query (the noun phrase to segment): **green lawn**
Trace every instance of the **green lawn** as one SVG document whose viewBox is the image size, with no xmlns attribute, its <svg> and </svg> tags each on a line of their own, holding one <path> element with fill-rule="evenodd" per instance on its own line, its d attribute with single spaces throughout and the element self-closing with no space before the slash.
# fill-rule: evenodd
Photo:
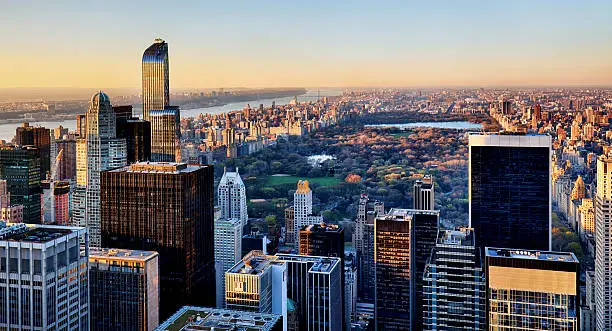
<svg viewBox="0 0 612 331">
<path fill-rule="evenodd" d="M 297 185 L 298 180 L 307 180 L 311 183 L 315 183 L 321 186 L 332 186 L 337 184 L 341 182 L 341 180 L 337 178 L 331 177 L 302 178 L 295 176 L 269 176 L 265 179 L 265 183 L 267 186 L 271 186 L 287 184 L 293 184 Z"/>
</svg>

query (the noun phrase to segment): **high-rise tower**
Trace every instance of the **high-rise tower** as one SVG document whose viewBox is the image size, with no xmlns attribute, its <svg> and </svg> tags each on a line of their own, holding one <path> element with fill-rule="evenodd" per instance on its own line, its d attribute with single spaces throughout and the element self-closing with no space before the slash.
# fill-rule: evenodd
<svg viewBox="0 0 612 331">
<path fill-rule="evenodd" d="M 612 257 L 610 245 L 612 241 L 611 237 L 612 207 L 612 156 L 608 155 L 601 155 L 597 161 L 597 191 L 595 199 L 595 237 L 596 241 L 595 264 L 595 296 L 596 330 L 600 331 L 612 329 L 612 277 L 610 273 L 612 268 L 611 259 Z"/>
<path fill-rule="evenodd" d="M 424 178 L 415 182 L 413 191 L 413 209 L 424 210 L 434 210 L 434 186 L 433 177 L 430 175 L 426 175 Z"/>
<path fill-rule="evenodd" d="M 246 189 L 237 168 L 235 172 L 229 172 L 225 171 L 218 185 L 218 205 L 221 210 L 221 217 L 227 219 L 239 219 L 243 228 L 247 224 L 248 218 L 247 210 Z"/>
<path fill-rule="evenodd" d="M 7 189 L 10 194 L 11 205 L 23 205 L 23 222 L 28 223 L 41 223 L 41 197 L 40 164 L 40 156 L 39 149 L 32 146 L 22 146 L 4 145 L 0 147 L 0 179 L 5 179 L 7 182 Z"/>
<path fill-rule="evenodd" d="M 84 140 L 80 140 L 77 146 L 77 187 L 75 191 L 75 223 L 80 226 L 86 226 L 89 231 L 90 245 L 97 248 L 101 248 L 100 225 L 100 173 L 105 170 L 124 166 L 127 161 L 126 143 L 125 139 L 116 139 L 116 118 L 108 96 L 101 91 L 93 95 L 86 117 L 87 121 L 86 136 Z"/>
<path fill-rule="evenodd" d="M 157 38 L 151 46 L 144 51 L 142 59 L 142 87 L 143 109 L 143 119 L 150 121 L 149 115 L 151 110 L 162 110 L 169 106 L 169 68 L 168 45 L 164 40 Z"/>
<path fill-rule="evenodd" d="M 474 134 L 469 137 L 469 204 L 470 226 L 474 231 L 476 244 L 480 247 L 501 247 L 542 250 L 551 250 L 551 137 L 547 135 Z"/>
</svg>

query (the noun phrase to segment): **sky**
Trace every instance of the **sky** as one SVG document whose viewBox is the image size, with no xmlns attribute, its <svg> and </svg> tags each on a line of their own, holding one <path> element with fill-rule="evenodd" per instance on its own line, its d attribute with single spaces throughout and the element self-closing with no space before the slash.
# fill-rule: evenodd
<svg viewBox="0 0 612 331">
<path fill-rule="evenodd" d="M 445 86 L 612 86 L 612 1 L 523 0 L 501 1 L 387 1 L 339 0 L 181 1 L 131 0 L 81 1 L 59 0 L 52 1 L 0 0 L 0 87 L 41 87 L 140 88 L 142 52 L 159 36 L 168 42 L 170 55 L 170 84 L 173 89 L 236 87 L 317 87 L 396 86 L 422 87 Z"/>
</svg>

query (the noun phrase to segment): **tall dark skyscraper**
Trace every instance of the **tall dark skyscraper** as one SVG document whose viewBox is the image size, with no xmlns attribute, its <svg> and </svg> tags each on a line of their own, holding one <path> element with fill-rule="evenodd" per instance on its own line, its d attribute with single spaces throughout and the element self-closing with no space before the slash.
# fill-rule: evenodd
<svg viewBox="0 0 612 331">
<path fill-rule="evenodd" d="M 434 197 L 434 183 L 432 175 L 427 175 L 421 180 L 417 180 L 414 185 L 413 190 L 413 209 L 424 210 L 434 210 Z"/>
<path fill-rule="evenodd" d="M 375 308 L 378 330 L 405 330 L 406 325 L 410 325 L 410 330 L 422 330 L 423 312 L 423 277 L 426 263 L 437 240 L 439 217 L 439 211 L 431 211 L 408 209 L 392 209 L 386 214 L 377 216 L 374 222 L 375 276 Z"/>
<path fill-rule="evenodd" d="M 49 129 L 42 127 L 35 127 L 28 125 L 30 124 L 26 122 L 16 129 L 15 141 L 17 145 L 26 146 L 34 146 L 39 149 L 40 155 L 40 179 L 42 180 L 46 179 L 47 174 L 50 170 L 51 135 Z"/>
<path fill-rule="evenodd" d="M 127 158 L 128 163 L 142 162 L 151 160 L 151 123 L 133 116 L 132 110 L 132 106 L 112 106 L 116 116 L 117 134 L 117 138 L 122 138 L 126 140 Z"/>
<path fill-rule="evenodd" d="M 337 225 L 321 223 L 322 224 L 309 225 L 305 226 L 299 231 L 300 255 L 320 256 L 331 257 L 338 257 L 344 260 L 344 230 Z"/>
<path fill-rule="evenodd" d="M 188 304 L 210 306 L 215 305 L 215 290 L 213 208 L 213 167 L 172 163 L 150 163 L 146 162 L 108 171 L 102 172 L 101 185 L 102 241 L 104 247 L 157 251 L 159 255 L 160 273 L 161 302 L 160 315 L 162 319 L 167 317 L 182 306 Z"/>
<path fill-rule="evenodd" d="M 157 38 L 154 42 L 143 54 L 142 61 L 142 86 L 143 108 L 143 119 L 150 120 L 149 115 L 151 110 L 162 110 L 169 106 L 170 93 L 169 92 L 169 66 L 168 45 L 164 40 Z"/>
<path fill-rule="evenodd" d="M 20 146 L 4 145 L 0 147 L 0 179 L 6 179 L 8 191 L 11 195 L 11 203 L 14 205 L 23 205 L 23 222 L 36 224 L 41 222 L 41 190 L 40 167 L 40 154 L 38 148 L 30 146 Z"/>
<path fill-rule="evenodd" d="M 469 203 L 470 226 L 474 229 L 477 245 L 482 248 L 487 246 L 543 250 L 550 250 L 551 238 L 551 137 L 547 135 L 472 134 L 469 138 Z"/>
</svg>

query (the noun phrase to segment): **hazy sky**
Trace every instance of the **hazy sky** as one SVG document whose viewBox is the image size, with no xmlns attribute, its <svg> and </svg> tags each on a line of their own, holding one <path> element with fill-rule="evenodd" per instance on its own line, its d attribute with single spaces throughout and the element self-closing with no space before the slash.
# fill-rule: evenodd
<svg viewBox="0 0 612 331">
<path fill-rule="evenodd" d="M 612 85 L 612 1 L 517 0 L 469 1 L 337 1 L 331 0 L 283 1 L 157 1 L 153 0 L 55 1 L 0 0 L 0 87 L 59 86 L 102 88 L 107 87 L 140 87 L 140 62 L 143 50 L 158 36 L 169 42 L 171 88 L 200 87 L 339 86 L 558 85 Z"/>
</svg>

